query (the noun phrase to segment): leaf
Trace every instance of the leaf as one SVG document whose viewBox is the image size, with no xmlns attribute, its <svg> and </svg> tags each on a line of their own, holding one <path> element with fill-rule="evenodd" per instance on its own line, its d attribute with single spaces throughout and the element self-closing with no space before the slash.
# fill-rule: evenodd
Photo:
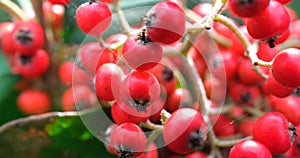
<svg viewBox="0 0 300 158">
<path fill-rule="evenodd" d="M 88 117 L 92 115 L 98 115 L 97 110 L 88 110 L 79 116 L 80 112 L 55 112 L 31 116 L 19 119 L 0 126 L 0 157 L 6 157 L 9 155 L 10 158 L 51 158 L 55 157 L 64 158 L 88 158 L 105 156 L 107 158 L 113 158 L 113 156 L 106 151 L 104 144 L 93 135 L 86 127 L 81 120 L 81 117 Z"/>
</svg>

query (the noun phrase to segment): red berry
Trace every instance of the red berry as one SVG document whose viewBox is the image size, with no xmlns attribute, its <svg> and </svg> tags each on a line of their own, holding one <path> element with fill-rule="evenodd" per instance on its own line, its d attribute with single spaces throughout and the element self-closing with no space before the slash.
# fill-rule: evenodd
<svg viewBox="0 0 300 158">
<path fill-rule="evenodd" d="M 208 156 L 209 155 L 203 152 L 197 151 L 198 152 L 194 152 L 190 154 L 184 156 L 184 158 L 207 158 Z"/>
<path fill-rule="evenodd" d="M 42 47 L 44 44 L 45 37 L 43 28 L 37 22 L 33 21 L 16 21 L 15 24 L 14 30 L 13 30 L 10 38 L 12 38 L 12 43 L 11 43 L 15 49 L 15 51 L 19 52 L 20 54 L 27 55 L 32 54 L 38 49 L 42 48 Z"/>
<path fill-rule="evenodd" d="M 258 15 L 266 9 L 269 4 L 270 0 L 253 0 L 249 1 L 241 0 L 229 0 L 228 3 L 230 9 L 235 16 L 246 18 L 253 17 Z"/>
<path fill-rule="evenodd" d="M 82 4 L 77 8 L 76 13 L 76 20 L 77 24 L 81 30 L 87 34 L 95 36 L 97 36 L 101 34 L 105 31 L 107 30 L 111 23 L 112 19 L 112 13 L 107 4 L 106 3 L 98 2 L 87 2 Z"/>
<path fill-rule="evenodd" d="M 123 158 L 128 158 L 135 157 L 143 153 L 146 148 L 146 137 L 143 131 L 140 127 L 135 124 L 131 123 L 123 123 L 115 128 L 112 132 L 111 137 L 110 146 L 114 149 L 114 153 L 120 157 Z"/>
<path fill-rule="evenodd" d="M 283 4 L 287 4 L 293 1 L 294 0 L 275 0 Z"/>
<path fill-rule="evenodd" d="M 62 107 L 63 111 L 72 111 L 85 109 L 93 106 L 97 103 L 97 99 L 94 93 L 90 88 L 85 85 L 73 85 L 73 86 L 67 89 L 64 93 L 62 97 Z"/>
<path fill-rule="evenodd" d="M 300 69 L 299 65 L 300 57 L 300 49 L 293 48 L 290 48 L 283 50 L 277 54 L 274 58 L 272 66 L 272 73 L 275 79 L 282 84 L 289 87 L 295 87 L 300 85 Z"/>
<path fill-rule="evenodd" d="M 202 17 L 206 16 L 211 10 L 212 9 L 212 5 L 211 3 L 203 2 L 198 4 L 192 9 L 192 10 L 196 13 Z"/>
<path fill-rule="evenodd" d="M 10 22 L 2 22 L 0 28 L 1 45 L 2 51 L 6 54 L 14 54 L 15 52 L 15 48 L 16 47 L 12 46 L 13 37 L 12 39 L 12 33 L 14 29 L 14 23 Z"/>
<path fill-rule="evenodd" d="M 148 147 L 146 152 L 145 152 L 135 158 L 157 158 L 159 157 L 157 147 L 155 144 L 156 143 L 151 143 Z"/>
<path fill-rule="evenodd" d="M 252 132 L 253 126 L 256 120 L 255 120 L 251 118 L 247 118 L 243 120 L 239 125 L 237 130 L 242 134 L 244 135 L 242 136 L 252 136 Z"/>
<path fill-rule="evenodd" d="M 80 48 L 79 53 L 80 57 L 80 61 L 86 70 L 87 70 L 92 73 L 94 73 L 98 67 L 105 63 L 115 63 L 117 60 L 117 52 L 112 51 L 107 48 L 102 48 L 98 42 L 91 42 L 86 44 L 85 44 Z"/>
<path fill-rule="evenodd" d="M 261 13 L 258 15 L 252 18 L 247 19 L 246 25 L 249 33 L 253 38 L 263 40 L 268 40 L 270 47 L 275 47 L 274 43 L 275 43 L 279 35 L 283 33 L 284 31 L 288 30 L 290 23 L 290 18 L 288 13 L 284 6 L 280 3 L 276 1 L 272 0 L 271 0 L 268 7 Z M 273 11 L 276 10 L 276 12 Z"/>
<path fill-rule="evenodd" d="M 148 70 L 158 65 L 162 58 L 163 52 L 162 48 L 159 44 L 149 41 L 148 37 L 145 35 L 145 31 L 143 31 L 142 34 L 137 39 L 129 38 L 127 40 L 124 44 L 122 52 L 123 52 L 123 57 L 126 62 L 131 68 L 142 71 Z"/>
<path fill-rule="evenodd" d="M 284 98 L 282 97 L 286 97 L 288 96 L 293 92 L 294 88 L 290 87 L 287 87 L 283 85 L 276 80 L 274 78 L 271 72 L 270 71 L 268 79 L 265 82 L 264 86 L 265 86 L 264 88 L 271 94 L 277 97 Z"/>
<path fill-rule="evenodd" d="M 188 108 L 186 107 L 192 108 L 193 106 L 193 99 L 191 94 L 187 89 L 183 88 L 178 88 L 175 90 L 167 96 L 167 99 L 165 104 L 165 108 L 170 112 L 172 112 L 180 108 L 184 108 L 182 107 Z"/>
<path fill-rule="evenodd" d="M 235 83 L 231 88 L 230 92 L 230 96 L 231 96 L 233 101 L 238 104 L 245 104 L 253 106 L 259 97 L 260 97 L 261 93 L 258 87 L 257 86 L 245 85 L 241 83 Z"/>
<path fill-rule="evenodd" d="M 153 10 L 150 15 L 146 18 L 146 22 L 148 34 L 149 37 L 152 41 L 165 44 L 170 44 L 175 42 L 179 40 L 183 35 L 185 31 L 185 27 L 186 19 L 185 15 L 182 9 L 176 3 L 168 1 L 163 1 L 165 2 L 160 2 L 158 3 L 152 8 Z"/>
<path fill-rule="evenodd" d="M 211 115 L 210 118 L 213 125 L 213 129 L 216 135 L 220 137 L 227 137 L 231 136 L 236 132 L 236 128 L 234 123 L 232 119 L 223 114 L 219 114 L 221 115 Z"/>
<path fill-rule="evenodd" d="M 104 64 L 97 69 L 95 77 L 95 88 L 98 98 L 107 101 L 111 101 L 115 99 L 115 97 L 112 89 L 120 86 L 122 78 L 124 74 L 122 70 L 118 65 L 111 63 L 107 63 L 105 64 Z"/>
<path fill-rule="evenodd" d="M 278 112 L 268 112 L 260 117 L 255 123 L 253 126 L 253 136 L 254 140 L 258 141 L 263 144 L 269 149 L 272 154 L 276 154 L 276 155 L 285 153 L 291 146 L 291 136 L 289 128 L 289 124 L 287 120 L 284 115 Z"/>
<path fill-rule="evenodd" d="M 69 61 L 66 61 L 62 63 L 59 68 L 59 77 L 62 83 L 64 83 L 66 85 L 71 85 L 72 83 L 72 79 L 73 69 L 74 65 L 73 62 Z"/>
<path fill-rule="evenodd" d="M 129 107 L 137 108 L 136 109 L 137 111 L 142 113 L 148 111 L 149 107 L 150 106 L 158 99 L 161 92 L 160 86 L 157 80 L 151 73 L 144 71 L 132 71 L 132 72 L 128 74 L 124 80 L 122 81 L 119 92 L 120 93 L 122 94 L 117 95 L 117 98 L 116 98 L 118 102 L 123 102 Z"/>
<path fill-rule="evenodd" d="M 50 62 L 49 56 L 44 50 L 40 49 L 38 50 L 36 50 L 33 54 L 29 55 L 15 54 L 13 58 L 12 69 L 13 72 L 22 76 L 22 77 L 29 78 L 34 78 L 39 77 L 45 73 L 48 69 Z"/>
<path fill-rule="evenodd" d="M 20 110 L 26 114 L 32 115 L 33 114 L 39 114 L 47 112 L 51 109 L 50 97 L 49 96 L 46 92 L 40 90 L 32 89 L 28 89 L 20 93 L 17 99 L 17 105 Z"/>
<path fill-rule="evenodd" d="M 165 88 L 166 92 L 167 93 L 169 94 L 175 90 L 176 86 L 176 85 L 178 81 L 172 69 L 167 66 L 168 65 L 159 64 L 150 70 L 148 71 L 150 72 L 154 75 L 160 84 Z"/>
<path fill-rule="evenodd" d="M 180 154 L 186 154 L 202 146 L 206 140 L 207 131 L 207 127 L 203 117 L 201 113 L 194 109 L 188 108 L 182 108 L 172 113 L 171 117 L 167 120 L 164 126 L 163 135 L 164 140 L 168 148 L 174 152 Z"/>
<path fill-rule="evenodd" d="M 253 140 L 244 140 L 234 145 L 231 149 L 229 155 L 230 158 L 272 158 L 272 155 L 268 149 L 261 143 L 257 141 Z"/>
<path fill-rule="evenodd" d="M 57 4 L 66 5 L 72 1 L 70 0 L 47 0 L 50 2 L 54 4 Z"/>
</svg>

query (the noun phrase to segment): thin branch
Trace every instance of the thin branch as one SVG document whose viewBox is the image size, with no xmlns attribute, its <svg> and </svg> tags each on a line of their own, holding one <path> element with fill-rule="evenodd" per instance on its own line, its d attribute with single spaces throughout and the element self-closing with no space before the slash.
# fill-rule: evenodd
<svg viewBox="0 0 300 158">
<path fill-rule="evenodd" d="M 124 14 L 119 5 L 119 0 L 113 0 L 113 6 L 115 10 L 121 26 L 124 32 L 127 36 L 131 36 L 130 32 L 131 28 L 124 15 Z"/>
<path fill-rule="evenodd" d="M 24 12 L 20 7 L 10 0 L 0 0 L 0 8 L 1 8 L 8 12 L 10 15 L 14 16 L 20 20 L 26 21 L 29 19 L 26 16 L 26 14 Z"/>
</svg>

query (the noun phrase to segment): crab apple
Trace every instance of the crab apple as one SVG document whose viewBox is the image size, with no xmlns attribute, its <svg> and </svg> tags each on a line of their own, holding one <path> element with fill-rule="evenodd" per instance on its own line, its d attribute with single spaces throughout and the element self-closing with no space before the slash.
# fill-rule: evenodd
<svg viewBox="0 0 300 158">
<path fill-rule="evenodd" d="M 145 71 L 153 68 L 159 64 L 162 58 L 163 53 L 162 46 L 156 43 L 150 41 L 145 33 L 144 29 L 141 34 L 137 38 L 133 37 L 134 38 L 128 38 L 126 42 L 125 42 L 122 50 L 123 54 L 123 57 L 126 63 L 132 68 L 141 71 Z"/>
<path fill-rule="evenodd" d="M 129 108 L 135 108 L 137 112 L 143 113 L 152 110 L 149 110 L 151 106 L 159 97 L 161 93 L 161 89 L 159 83 L 155 77 L 150 73 L 146 71 L 137 71 L 133 70 L 125 77 L 120 85 L 120 88 L 113 89 L 113 92 L 117 91 L 116 94 L 116 100 L 119 102 L 124 102 L 128 107 Z"/>
<path fill-rule="evenodd" d="M 278 112 L 268 112 L 258 118 L 258 120 L 254 123 L 253 128 L 253 139 L 263 144 L 269 149 L 272 154 L 277 155 L 285 153 L 291 146 L 291 141 L 294 136 L 294 133 L 292 133 L 291 128 L 292 125 L 288 123 L 288 121 L 284 115 Z"/>
<path fill-rule="evenodd" d="M 288 48 L 279 52 L 274 58 L 272 66 L 272 73 L 275 79 L 280 83 L 288 87 L 296 87 L 300 85 L 300 69 L 299 65 L 300 57 L 300 49 L 292 48 Z"/>
<path fill-rule="evenodd" d="M 50 62 L 49 56 L 45 50 L 39 49 L 40 50 L 36 50 L 33 54 L 27 55 L 18 54 L 18 53 L 13 56 L 12 66 L 12 71 L 17 74 L 21 75 L 22 77 L 29 78 L 34 78 L 39 77 L 45 73 L 48 69 Z"/>
<path fill-rule="evenodd" d="M 246 22 L 247 29 L 249 33 L 253 38 L 267 41 L 270 47 L 274 47 L 278 37 L 279 36 L 289 28 L 290 24 L 290 18 L 288 13 L 284 6 L 280 3 L 276 1 L 272 0 L 271 0 L 268 6 L 263 12 L 256 16 L 252 18 L 248 18 Z M 276 12 L 273 11 L 276 10 Z"/>
<path fill-rule="evenodd" d="M 35 89 L 28 89 L 21 92 L 17 99 L 17 105 L 20 110 L 26 114 L 30 115 L 35 114 L 39 114 L 44 113 L 50 111 L 51 107 L 51 103 L 49 95 L 44 91 Z"/>
<path fill-rule="evenodd" d="M 94 93 L 88 86 L 84 85 L 81 85 L 77 84 L 79 85 L 74 85 L 68 88 L 64 93 L 62 97 L 62 110 L 65 111 L 72 111 L 85 109 L 93 106 L 97 103 L 97 99 Z"/>
<path fill-rule="evenodd" d="M 186 16 L 185 16 L 184 12 L 181 7 L 179 7 L 176 3 L 168 1 L 164 1 L 156 4 L 152 9 L 151 13 L 146 18 L 145 16 L 145 21 L 147 28 L 148 35 L 151 40 L 155 42 L 165 44 L 169 44 L 173 43 L 177 41 L 184 35 L 185 31 Z"/>
<path fill-rule="evenodd" d="M 107 4 L 102 2 L 87 2 L 82 4 L 77 8 L 76 13 L 76 22 L 79 28 L 85 33 L 90 35 L 97 36 L 101 34 L 106 31 L 109 27 L 111 23 L 112 19 L 112 13 Z"/>
<path fill-rule="evenodd" d="M 117 155 L 122 158 L 127 158 L 136 157 L 142 154 L 146 148 L 146 137 L 143 131 L 140 127 L 135 124 L 126 122 L 120 125 L 119 125 L 112 131 L 111 136 L 110 145 L 114 151 L 114 154 Z"/>
<path fill-rule="evenodd" d="M 263 12 L 268 6 L 270 1 L 271 0 L 252 0 L 248 1 L 242 0 L 229 0 L 228 2 L 230 11 L 235 15 L 239 17 L 247 18 L 256 16 Z"/>
<path fill-rule="evenodd" d="M 36 50 L 41 48 L 44 44 L 45 37 L 43 28 L 40 24 L 34 21 L 16 21 L 14 25 L 16 25 L 15 26 L 11 34 L 11 44 L 13 48 L 14 46 L 15 51 L 21 54 L 26 55 L 33 54 Z"/>
<path fill-rule="evenodd" d="M 168 148 L 174 152 L 180 154 L 186 154 L 191 152 L 202 147 L 207 137 L 207 126 L 201 113 L 194 109 L 190 108 L 182 108 L 177 110 L 172 113 L 170 119 L 169 117 L 164 125 L 163 136 L 163 138 Z"/>
<path fill-rule="evenodd" d="M 229 156 L 231 158 L 272 158 L 272 155 L 268 149 L 261 143 L 257 141 L 253 140 L 243 140 L 233 146 L 230 151 Z"/>
</svg>

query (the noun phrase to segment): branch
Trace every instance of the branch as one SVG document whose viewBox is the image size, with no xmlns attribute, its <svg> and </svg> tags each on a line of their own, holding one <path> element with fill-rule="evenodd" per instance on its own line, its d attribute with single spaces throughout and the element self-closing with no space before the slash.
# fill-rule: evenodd
<svg viewBox="0 0 300 158">
<path fill-rule="evenodd" d="M 123 30 L 127 36 L 131 36 L 130 32 L 131 28 L 126 19 L 123 12 L 120 7 L 119 4 L 119 0 L 113 0 L 113 6 L 115 10 L 121 26 Z"/>
<path fill-rule="evenodd" d="M 0 0 L 0 8 L 4 9 L 6 11 L 11 15 L 14 16 L 20 20 L 27 21 L 28 19 L 23 11 L 20 7 L 10 0 Z"/>
</svg>

